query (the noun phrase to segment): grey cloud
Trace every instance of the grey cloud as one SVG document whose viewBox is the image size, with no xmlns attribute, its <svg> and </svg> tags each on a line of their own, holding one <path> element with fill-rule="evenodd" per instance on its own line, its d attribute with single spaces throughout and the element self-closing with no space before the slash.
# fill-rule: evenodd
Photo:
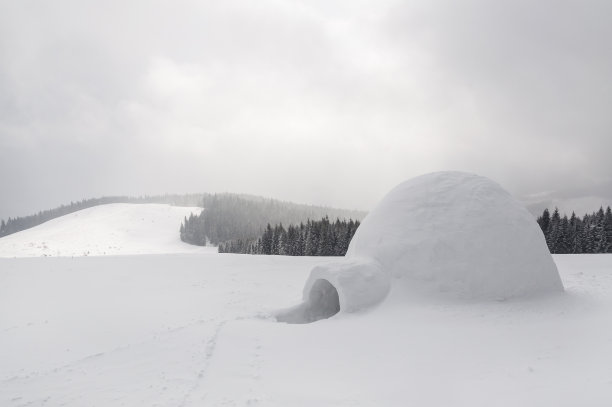
<svg viewBox="0 0 612 407">
<path fill-rule="evenodd" d="M 606 185 L 610 172 L 610 103 L 612 57 L 609 52 L 612 30 L 606 20 L 611 10 L 606 2 L 471 2 L 434 1 L 386 2 L 336 1 L 121 2 L 43 1 L 4 2 L 0 7 L 0 172 L 4 189 L 0 202 L 0 217 L 19 215 L 76 199 L 107 194 L 131 194 L 194 191 L 237 191 L 353 208 L 369 208 L 395 183 L 420 173 L 442 169 L 462 169 L 491 176 L 518 195 L 590 185 Z"/>
<path fill-rule="evenodd" d="M 513 183 L 522 191 L 550 188 L 562 189 L 566 183 L 587 183 L 598 182 L 610 173 L 610 163 L 604 156 L 612 141 L 610 137 L 611 119 L 609 114 L 612 86 L 609 76 L 612 65 L 612 54 L 605 51 L 610 45 L 612 28 L 606 17 L 612 10 L 610 3 L 598 1 L 580 2 L 494 2 L 480 1 L 456 2 L 436 1 L 424 3 L 401 3 L 389 18 L 389 35 L 400 47 L 417 41 L 440 76 L 454 87 L 454 95 L 462 93 L 476 105 L 473 113 L 480 118 L 481 128 L 468 128 L 475 136 L 468 141 L 475 146 L 472 156 L 486 154 L 513 172 L 518 171 L 524 179 Z M 519 174 L 514 173 L 501 177 L 508 178 Z"/>
</svg>

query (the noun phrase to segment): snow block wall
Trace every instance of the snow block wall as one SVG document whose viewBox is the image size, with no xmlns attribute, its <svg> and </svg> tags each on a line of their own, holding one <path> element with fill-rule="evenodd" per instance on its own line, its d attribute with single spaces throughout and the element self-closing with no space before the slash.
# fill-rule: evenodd
<svg viewBox="0 0 612 407">
<path fill-rule="evenodd" d="M 327 299 L 320 291 L 322 279 L 337 291 L 340 312 L 353 312 L 380 303 L 397 284 L 426 288 L 428 293 L 445 293 L 468 299 L 504 299 L 564 290 L 555 264 L 549 252 L 540 228 L 526 208 L 495 182 L 482 176 L 459 172 L 438 172 L 420 176 L 402 183 L 389 192 L 364 220 L 351 241 L 347 254 L 342 261 L 313 269 L 305 285 L 302 304 L 279 315 L 279 319 L 288 322 L 309 322 L 330 316 L 330 307 L 323 310 L 325 301 L 316 301 L 319 297 Z"/>
</svg>

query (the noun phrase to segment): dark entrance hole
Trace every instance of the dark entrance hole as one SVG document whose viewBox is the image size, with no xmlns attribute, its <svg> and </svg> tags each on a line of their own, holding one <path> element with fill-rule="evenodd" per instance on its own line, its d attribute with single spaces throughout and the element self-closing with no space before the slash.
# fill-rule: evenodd
<svg viewBox="0 0 612 407">
<path fill-rule="evenodd" d="M 295 307 L 285 311 L 277 315 L 277 321 L 281 322 L 302 324 L 309 323 L 328 318 L 336 314 L 340 311 L 339 295 L 335 287 L 328 281 L 324 279 L 320 279 L 315 281 L 309 293 L 307 300 L 301 304 Z"/>
</svg>

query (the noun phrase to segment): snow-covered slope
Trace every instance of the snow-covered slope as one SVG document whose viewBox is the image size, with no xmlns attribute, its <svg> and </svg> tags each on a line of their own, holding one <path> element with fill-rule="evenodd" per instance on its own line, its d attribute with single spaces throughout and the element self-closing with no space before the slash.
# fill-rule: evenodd
<svg viewBox="0 0 612 407">
<path fill-rule="evenodd" d="M 33 228 L 0 238 L 0 257 L 10 257 L 111 255 L 201 252 L 206 249 L 180 242 L 179 227 L 184 217 L 192 213 L 199 213 L 203 209 L 195 207 L 178 207 L 161 204 L 107 204 L 86 209 L 54 219 Z"/>
<path fill-rule="evenodd" d="M 556 255 L 555 259 L 566 290 L 564 294 L 539 299 L 486 302 L 412 298 L 397 301 L 393 290 L 388 300 L 365 313 L 342 314 L 310 324 L 295 325 L 276 322 L 265 315 L 294 303 L 300 296 L 304 280 L 312 267 L 327 263 L 331 259 L 211 254 L 193 254 L 52 258 L 0 259 L 0 405 L 10 407 L 43 405 L 47 407 L 116 406 L 309 406 L 408 406 L 609 407 L 612 395 L 612 255 Z"/>
</svg>

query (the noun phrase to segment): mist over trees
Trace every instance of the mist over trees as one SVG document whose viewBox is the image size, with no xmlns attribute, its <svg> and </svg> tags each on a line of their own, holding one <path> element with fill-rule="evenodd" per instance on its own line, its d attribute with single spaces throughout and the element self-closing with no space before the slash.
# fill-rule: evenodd
<svg viewBox="0 0 612 407">
<path fill-rule="evenodd" d="M 216 245 L 230 241 L 250 241 L 258 239 L 264 232 L 268 225 L 293 225 L 313 219 L 321 219 L 325 217 L 344 219 L 361 219 L 365 216 L 365 212 L 338 209 L 292 203 L 243 195 L 227 194 L 213 195 L 204 205 L 205 209 L 200 215 L 192 215 L 184 220 L 180 227 L 181 241 L 197 245 L 211 244 Z"/>
<path fill-rule="evenodd" d="M 87 199 L 60 206 L 56 208 L 39 212 L 35 214 L 27 216 L 13 218 L 9 217 L 7 221 L 0 220 L 0 237 L 6 236 L 14 233 L 34 227 L 52 219 L 95 206 L 114 203 L 160 203 L 178 206 L 200 206 L 208 194 L 165 194 L 163 195 L 134 197 L 122 196 L 115 196 Z"/>
<path fill-rule="evenodd" d="M 291 203 L 243 194 L 219 194 L 198 193 L 194 194 L 170 194 L 138 197 L 116 196 L 86 199 L 31 215 L 0 220 L 0 238 L 38 225 L 55 218 L 98 205 L 117 203 L 160 203 L 178 206 L 196 206 L 206 208 L 199 214 L 192 214 L 179 225 L 180 240 L 191 244 L 200 245 L 210 244 L 219 246 L 219 252 L 236 253 L 302 255 L 314 256 L 318 255 L 327 256 L 343 255 L 361 219 L 365 217 L 365 212 Z M 579 217 L 573 212 L 570 217 L 560 214 L 556 208 L 551 212 L 547 208 L 537 219 L 551 253 L 612 253 L 612 212 L 609 206 L 604 210 L 602 206 L 598 211 Z"/>
<path fill-rule="evenodd" d="M 561 216 L 557 208 L 555 208 L 551 216 L 549 209 L 545 209 L 542 215 L 536 219 L 544 234 L 548 246 L 551 253 L 565 254 L 576 253 L 612 253 L 612 212 L 609 205 L 604 212 L 603 206 L 597 211 L 590 214 L 586 214 L 581 218 L 572 213 L 569 219 L 566 215 Z"/>
<path fill-rule="evenodd" d="M 363 219 L 365 212 L 291 203 L 244 194 L 224 194 L 196 193 L 192 194 L 169 194 L 137 197 L 115 196 L 87 199 L 39 212 L 32 215 L 20 217 L 10 217 L 6 220 L 0 220 L 0 238 L 41 224 L 52 219 L 95 206 L 116 203 L 158 203 L 179 206 L 190 206 L 206 208 L 202 214 L 189 216 L 180 226 L 180 236 L 183 241 L 197 245 L 204 245 L 208 242 L 215 245 L 229 240 L 242 239 L 256 239 L 262 234 L 267 224 L 294 224 L 326 216 L 343 219 Z"/>
<path fill-rule="evenodd" d="M 261 236 L 256 239 L 246 240 L 240 239 L 227 241 L 219 244 L 219 253 L 233 253 L 302 256 L 344 256 L 355 232 L 360 225 L 359 221 L 337 219 L 332 223 L 327 216 L 318 221 L 307 220 L 307 222 L 296 225 L 290 225 L 286 230 L 281 223 L 272 227 L 269 223 Z"/>
</svg>

